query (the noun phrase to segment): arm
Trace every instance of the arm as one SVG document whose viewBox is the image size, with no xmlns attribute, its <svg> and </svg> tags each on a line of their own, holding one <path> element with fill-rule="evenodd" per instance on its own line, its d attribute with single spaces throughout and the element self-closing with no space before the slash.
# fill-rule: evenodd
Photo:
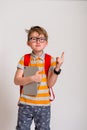
<svg viewBox="0 0 87 130">
<path fill-rule="evenodd" d="M 54 86 L 54 85 L 56 82 L 57 81 L 58 75 L 54 73 L 55 72 L 50 70 L 48 74 L 48 86 L 50 87 Z M 55 71 L 57 71 L 58 72 L 60 68 L 64 61 L 64 51 L 61 55 L 61 57 L 57 57 L 56 60 L 56 64 Z"/>
<path fill-rule="evenodd" d="M 40 71 L 37 71 L 34 75 L 26 77 L 23 77 L 23 70 L 21 69 L 17 69 L 16 74 L 15 72 L 14 83 L 17 85 L 24 85 L 34 82 L 40 82 L 42 79 L 42 74 L 41 76 Z"/>
</svg>

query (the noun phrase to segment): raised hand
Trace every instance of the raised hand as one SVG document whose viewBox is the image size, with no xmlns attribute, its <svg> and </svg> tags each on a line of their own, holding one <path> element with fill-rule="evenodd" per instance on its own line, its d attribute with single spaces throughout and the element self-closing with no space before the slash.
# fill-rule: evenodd
<svg viewBox="0 0 87 130">
<path fill-rule="evenodd" d="M 63 51 L 60 57 L 56 57 L 56 69 L 60 69 L 60 68 L 64 61 L 64 53 Z"/>
</svg>

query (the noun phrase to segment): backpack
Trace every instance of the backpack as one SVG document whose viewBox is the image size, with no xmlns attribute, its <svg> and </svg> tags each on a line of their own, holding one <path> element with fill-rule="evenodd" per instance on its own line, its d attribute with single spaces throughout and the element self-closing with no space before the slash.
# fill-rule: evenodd
<svg viewBox="0 0 87 130">
<path fill-rule="evenodd" d="M 51 56 L 49 54 L 45 54 L 45 72 L 47 77 L 48 75 L 48 71 L 51 64 Z M 24 66 L 28 66 L 30 62 L 30 54 L 25 54 L 24 57 Z M 50 97 L 50 101 L 53 101 L 55 98 L 55 96 L 52 88 L 49 88 Z M 20 86 L 20 93 L 21 95 L 22 91 L 23 86 Z"/>
</svg>

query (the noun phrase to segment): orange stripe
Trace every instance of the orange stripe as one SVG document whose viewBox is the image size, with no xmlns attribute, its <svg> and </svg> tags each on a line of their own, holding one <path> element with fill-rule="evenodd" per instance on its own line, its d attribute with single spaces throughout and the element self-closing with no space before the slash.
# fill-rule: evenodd
<svg viewBox="0 0 87 130">
<path fill-rule="evenodd" d="M 40 101 L 42 100 L 39 101 L 35 100 L 31 100 L 23 98 L 20 98 L 20 101 L 28 103 L 37 104 L 49 104 L 50 102 L 50 100 L 44 100 Z"/>
<path fill-rule="evenodd" d="M 36 96 L 37 97 L 47 97 L 51 95 L 48 93 L 41 93 Z"/>
<path fill-rule="evenodd" d="M 41 82 L 47 82 L 47 78 L 42 78 Z"/>
<path fill-rule="evenodd" d="M 38 90 L 41 90 L 48 89 L 48 86 L 38 86 Z"/>
<path fill-rule="evenodd" d="M 56 64 L 56 62 L 53 62 L 52 61 L 51 66 L 55 66 Z"/>
<path fill-rule="evenodd" d="M 31 63 L 30 66 L 33 66 L 44 67 L 44 64 L 42 63 L 33 63 L 35 64 Z"/>
<path fill-rule="evenodd" d="M 19 64 L 24 65 L 24 63 L 21 59 L 19 62 Z"/>
</svg>

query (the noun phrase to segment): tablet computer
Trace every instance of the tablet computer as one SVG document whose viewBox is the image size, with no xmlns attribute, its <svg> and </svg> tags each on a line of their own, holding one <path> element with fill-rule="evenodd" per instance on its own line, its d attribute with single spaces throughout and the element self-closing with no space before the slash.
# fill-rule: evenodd
<svg viewBox="0 0 87 130">
<path fill-rule="evenodd" d="M 37 95 L 37 84 L 39 83 L 33 82 L 31 83 L 30 83 L 26 85 L 24 85 L 23 90 L 24 95 L 29 95 L 33 96 Z M 24 77 L 30 76 L 35 74 L 39 69 L 38 67 L 34 66 L 26 66 L 24 69 Z"/>
</svg>

